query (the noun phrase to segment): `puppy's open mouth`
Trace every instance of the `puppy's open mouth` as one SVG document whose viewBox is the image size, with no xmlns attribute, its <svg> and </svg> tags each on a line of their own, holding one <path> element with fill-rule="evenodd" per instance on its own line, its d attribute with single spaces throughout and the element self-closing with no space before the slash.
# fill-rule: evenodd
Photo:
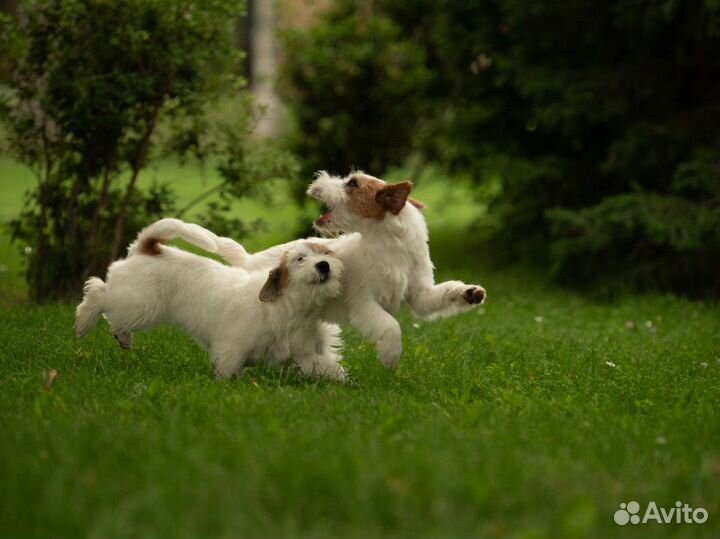
<svg viewBox="0 0 720 539">
<path fill-rule="evenodd" d="M 315 221 L 315 225 L 319 227 L 321 227 L 325 226 L 329 224 L 332 218 L 333 210 L 328 210 L 327 212 L 322 215 Z"/>
<path fill-rule="evenodd" d="M 328 273 L 329 274 L 319 274 L 312 282 L 313 284 L 320 285 L 326 283 L 331 277 L 332 276 Z"/>
</svg>

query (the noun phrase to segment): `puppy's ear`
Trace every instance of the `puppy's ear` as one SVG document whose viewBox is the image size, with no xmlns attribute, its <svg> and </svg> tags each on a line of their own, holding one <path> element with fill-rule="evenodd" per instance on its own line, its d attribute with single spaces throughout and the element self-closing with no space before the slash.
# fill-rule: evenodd
<svg viewBox="0 0 720 539">
<path fill-rule="evenodd" d="M 259 294 L 259 298 L 261 302 L 271 302 L 277 300 L 282 294 L 282 290 L 287 283 L 288 277 L 288 271 L 286 266 L 283 262 L 281 265 L 271 270 L 265 283 Z"/>
<path fill-rule="evenodd" d="M 395 216 L 401 211 L 405 204 L 409 194 L 412 189 L 412 183 L 408 181 L 386 185 L 376 193 L 375 200 L 386 210 L 392 212 Z"/>
</svg>

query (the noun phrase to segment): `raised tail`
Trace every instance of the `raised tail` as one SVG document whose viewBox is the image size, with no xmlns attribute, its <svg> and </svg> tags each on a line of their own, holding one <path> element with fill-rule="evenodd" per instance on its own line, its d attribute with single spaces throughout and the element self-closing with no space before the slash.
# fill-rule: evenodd
<svg viewBox="0 0 720 539">
<path fill-rule="evenodd" d="M 74 329 L 77 337 L 82 337 L 86 335 L 89 330 L 93 328 L 104 309 L 104 300 L 106 285 L 103 280 L 97 277 L 91 277 L 86 282 L 84 286 L 84 296 L 82 301 L 76 309 L 76 317 Z"/>
<path fill-rule="evenodd" d="M 182 239 L 195 246 L 212 253 L 218 252 L 218 237 L 210 231 L 198 225 L 184 222 L 174 218 L 163 218 L 150 225 L 141 231 L 136 239 L 130 246 L 128 250 L 128 257 L 138 253 L 149 254 L 159 254 L 158 243 L 164 243 L 177 238 Z"/>
<path fill-rule="evenodd" d="M 217 254 L 223 258 L 226 262 L 232 266 L 243 267 L 249 256 L 250 256 L 243 246 L 230 238 L 224 237 L 219 237 L 217 240 Z"/>
</svg>

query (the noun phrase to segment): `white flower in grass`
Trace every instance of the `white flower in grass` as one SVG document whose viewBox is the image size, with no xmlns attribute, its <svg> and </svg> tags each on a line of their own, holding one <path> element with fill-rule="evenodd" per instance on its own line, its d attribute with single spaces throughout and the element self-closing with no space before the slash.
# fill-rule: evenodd
<svg viewBox="0 0 720 539">
<path fill-rule="evenodd" d="M 27 256 L 31 255 L 33 251 L 32 247 L 30 246 L 26 246 L 24 249 L 24 254 Z"/>
<path fill-rule="evenodd" d="M 708 363 L 706 362 L 701 362 L 699 367 L 706 368 L 708 367 Z"/>
<path fill-rule="evenodd" d="M 536 323 L 542 323 L 544 320 L 545 319 L 541 316 L 536 316 L 534 319 Z"/>
<path fill-rule="evenodd" d="M 625 325 L 626 329 L 631 330 L 636 329 L 636 325 L 635 321 L 631 320 L 629 320 L 625 322 Z"/>
<path fill-rule="evenodd" d="M 141 397 L 147 392 L 148 388 L 144 383 L 137 383 L 133 386 L 132 391 L 132 393 L 134 397 Z"/>
<path fill-rule="evenodd" d="M 658 436 L 655 441 L 657 445 L 666 445 L 667 443 L 667 439 L 663 436 Z"/>
<path fill-rule="evenodd" d="M 421 327 L 419 323 L 413 323 L 412 326 L 414 328 L 419 328 Z"/>
<path fill-rule="evenodd" d="M 614 362 L 610 361 L 606 361 L 605 364 L 610 367 L 615 369 L 616 365 Z"/>
<path fill-rule="evenodd" d="M 653 322 L 651 320 L 647 320 L 645 323 L 645 325 L 648 329 L 649 328 L 653 327 Z"/>
</svg>

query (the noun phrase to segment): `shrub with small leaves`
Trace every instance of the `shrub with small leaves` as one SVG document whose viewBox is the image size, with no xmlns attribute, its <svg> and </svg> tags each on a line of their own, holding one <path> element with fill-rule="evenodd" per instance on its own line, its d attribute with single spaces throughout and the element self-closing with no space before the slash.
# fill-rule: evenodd
<svg viewBox="0 0 720 539">
<path fill-rule="evenodd" d="M 212 106 L 243 84 L 237 65 L 240 57 L 233 47 L 233 22 L 243 9 L 241 3 L 229 0 L 197 2 L 168 0 L 124 0 L 116 3 L 97 0 L 32 0 L 24 3 L 17 19 L 2 18 L 3 61 L 10 62 L 9 92 L 2 97 L 0 117 L 5 125 L 12 154 L 35 171 L 38 183 L 27 195 L 22 214 L 11 223 L 14 238 L 34 247 L 28 261 L 27 278 L 32 298 L 41 301 L 78 293 L 88 275 L 102 273 L 109 262 L 117 258 L 138 229 L 157 217 L 174 213 L 171 191 L 165 186 L 141 189 L 138 180 L 144 168 L 163 152 L 187 154 L 196 149 L 195 157 L 212 158 L 224 168 L 222 188 L 241 194 L 240 184 L 262 179 L 246 166 L 254 146 L 246 132 L 255 111 L 249 104 L 236 107 L 240 134 L 233 134 L 232 127 L 212 129 Z"/>
</svg>

